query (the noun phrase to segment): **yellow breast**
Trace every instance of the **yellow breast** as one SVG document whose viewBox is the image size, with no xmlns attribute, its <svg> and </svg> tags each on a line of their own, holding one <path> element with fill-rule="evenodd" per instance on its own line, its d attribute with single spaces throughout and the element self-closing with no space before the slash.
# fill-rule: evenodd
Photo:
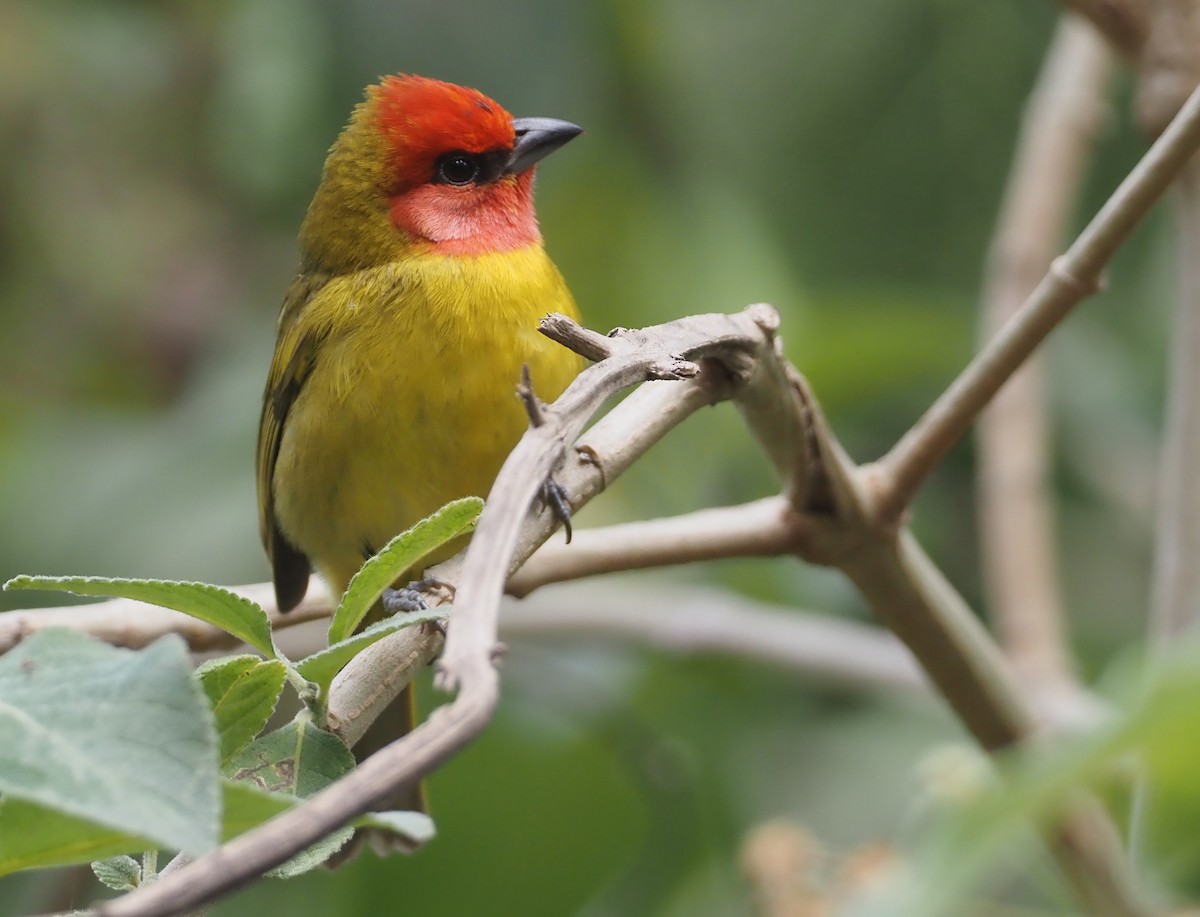
<svg viewBox="0 0 1200 917">
<path fill-rule="evenodd" d="M 342 590 L 367 555 L 408 526 L 451 500 L 466 495 L 486 496 L 498 469 L 528 424 L 515 390 L 523 363 L 529 365 L 536 393 L 546 401 L 558 396 L 582 366 L 578 357 L 537 333 L 538 318 L 553 310 L 576 316 L 576 307 L 564 281 L 539 244 L 514 251 L 466 257 L 424 254 L 331 280 L 296 319 L 323 334 L 311 371 L 286 417 L 273 479 L 276 516 L 284 536 L 306 553 L 335 590 Z"/>
</svg>

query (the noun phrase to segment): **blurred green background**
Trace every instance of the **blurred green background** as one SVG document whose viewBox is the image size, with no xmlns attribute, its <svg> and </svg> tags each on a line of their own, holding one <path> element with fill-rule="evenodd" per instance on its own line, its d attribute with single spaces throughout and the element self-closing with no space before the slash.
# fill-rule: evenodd
<svg viewBox="0 0 1200 917">
<path fill-rule="evenodd" d="M 570 118 L 588 132 L 539 170 L 538 204 L 547 243 L 593 327 L 635 326 L 767 300 L 782 310 L 788 355 L 807 375 L 853 457 L 864 461 L 882 454 L 965 362 L 974 347 L 978 283 L 1022 108 L 1055 23 L 1056 5 L 1040 0 L 964 4 L 945 0 L 747 0 L 741 4 L 677 0 L 475 3 L 278 0 L 148 2 L 9 0 L 0 5 L 0 579 L 21 572 L 156 576 L 239 583 L 268 577 L 257 535 L 253 474 L 255 427 L 279 300 L 296 266 L 295 236 L 327 149 L 367 83 L 388 72 L 414 72 L 477 86 L 516 113 Z M 693 915 L 749 913 L 736 858 L 745 831 L 778 814 L 805 824 L 837 853 L 878 838 L 904 839 L 920 809 L 918 765 L 932 748 L 963 735 L 936 705 L 850 693 L 732 658 L 675 659 L 633 649 L 547 641 L 515 645 L 505 668 L 505 706 L 485 737 L 431 780 L 440 838 L 411 861 L 361 860 L 341 873 L 259 885 L 222 904 L 217 913 L 363 914 Z M 1107 294 L 1085 305 L 1049 346 L 1058 447 L 1055 470 L 1073 635 L 1085 672 L 1098 673 L 1143 631 L 1170 276 L 1170 214 L 1159 211 L 1114 262 Z M 730 407 L 697 415 L 579 517 L 583 526 L 740 501 L 772 493 L 773 478 Z M 915 523 L 931 554 L 979 608 L 970 445 L 959 448 L 921 496 Z M 734 561 L 672 572 L 657 579 L 719 584 L 780 603 L 865 618 L 864 606 L 838 576 L 791 562 Z M 1080 220 L 1091 214 L 1144 148 L 1128 117 L 1129 84 L 1121 81 Z M 91 885 L 66 893 L 60 872 L 0 882 L 0 915 L 84 903 Z M 2 594 L 0 608 L 25 607 L 38 596 Z"/>
</svg>

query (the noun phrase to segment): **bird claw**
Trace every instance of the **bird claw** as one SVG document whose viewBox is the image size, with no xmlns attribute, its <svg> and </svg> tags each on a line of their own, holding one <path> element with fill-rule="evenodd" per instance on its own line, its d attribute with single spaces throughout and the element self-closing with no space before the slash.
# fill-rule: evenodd
<svg viewBox="0 0 1200 917">
<path fill-rule="evenodd" d="M 428 606 L 419 588 L 419 583 L 411 583 L 403 588 L 387 588 L 382 595 L 382 601 L 384 609 L 390 616 L 399 613 L 412 613 L 427 610 Z"/>
<path fill-rule="evenodd" d="M 428 610 L 429 606 L 425 598 L 426 593 L 441 592 L 445 602 L 453 601 L 456 588 L 451 584 L 432 577 L 426 577 L 419 580 L 411 582 L 406 586 L 398 589 L 392 588 L 386 589 L 381 599 L 385 610 L 388 614 L 409 613 Z"/>
<path fill-rule="evenodd" d="M 549 508 L 557 520 L 563 525 L 567 544 L 571 542 L 573 533 L 571 521 L 572 517 L 572 510 L 565 489 L 551 476 L 547 476 L 542 484 L 539 496 L 543 507 Z"/>
</svg>

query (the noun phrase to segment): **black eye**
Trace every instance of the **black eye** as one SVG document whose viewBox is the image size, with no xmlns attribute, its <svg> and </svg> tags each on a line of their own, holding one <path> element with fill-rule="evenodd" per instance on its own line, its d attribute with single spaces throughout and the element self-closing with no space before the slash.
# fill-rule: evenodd
<svg viewBox="0 0 1200 917">
<path fill-rule="evenodd" d="M 456 185 L 464 185 L 469 184 L 477 179 L 480 173 L 480 166 L 475 157 L 465 153 L 449 153 L 438 159 L 435 182 Z"/>
</svg>

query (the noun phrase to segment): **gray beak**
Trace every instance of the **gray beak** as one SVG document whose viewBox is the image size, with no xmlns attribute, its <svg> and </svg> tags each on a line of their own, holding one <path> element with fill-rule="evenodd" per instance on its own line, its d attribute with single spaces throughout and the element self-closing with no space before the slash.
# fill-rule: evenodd
<svg viewBox="0 0 1200 917">
<path fill-rule="evenodd" d="M 509 163 L 505 169 L 506 174 L 518 174 L 527 170 L 549 154 L 582 133 L 583 129 L 577 125 L 563 120 L 548 118 L 516 118 L 513 123 L 516 134 L 516 139 Z"/>
</svg>

